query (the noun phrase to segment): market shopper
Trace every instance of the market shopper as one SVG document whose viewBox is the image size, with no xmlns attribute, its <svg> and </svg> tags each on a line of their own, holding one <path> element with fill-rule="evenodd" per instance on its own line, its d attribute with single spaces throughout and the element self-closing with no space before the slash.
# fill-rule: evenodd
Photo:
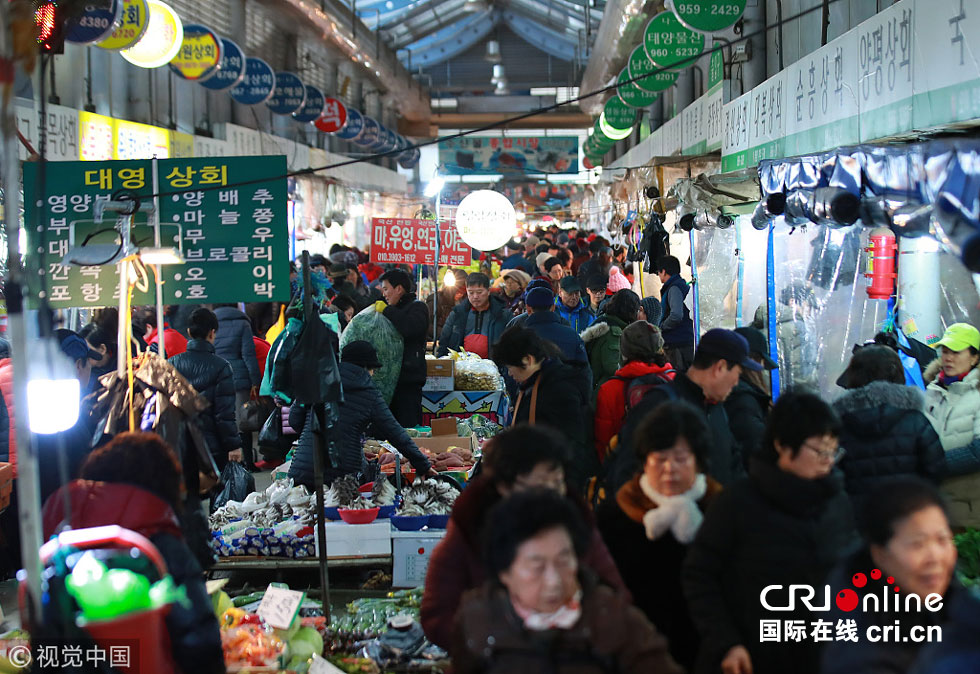
<svg viewBox="0 0 980 674">
<path fill-rule="evenodd" d="M 589 247 L 593 252 L 593 257 L 581 265 L 578 272 L 579 281 L 587 283 L 592 276 L 597 274 L 608 277 L 611 271 L 612 263 L 612 249 L 597 238 Z"/>
<path fill-rule="evenodd" d="M 117 358 L 117 336 L 115 332 L 109 332 L 104 325 L 94 322 L 90 322 L 81 329 L 78 334 L 86 341 L 91 349 L 101 354 L 100 358 L 92 361 L 91 382 L 90 389 L 94 389 L 99 378 L 108 373 L 116 370 L 118 365 Z"/>
<path fill-rule="evenodd" d="M 507 304 L 507 308 L 514 317 L 524 312 L 524 292 L 531 279 L 530 275 L 519 269 L 503 269 L 500 274 L 500 284 L 490 291 L 495 294 Z M 465 277 L 460 286 L 465 288 Z"/>
<path fill-rule="evenodd" d="M 220 322 L 210 309 L 200 308 L 191 313 L 188 329 L 191 339 L 187 344 L 186 351 L 167 359 L 170 363 L 210 405 L 198 416 L 205 442 L 219 470 L 223 469 L 228 461 L 243 461 L 242 444 L 236 421 L 234 375 L 230 364 L 215 353 L 214 345 Z"/>
<path fill-rule="evenodd" d="M 484 448 L 483 473 L 468 484 L 455 503 L 445 536 L 433 551 L 429 562 L 421 610 L 421 623 L 429 640 L 443 648 L 449 648 L 456 614 L 464 593 L 480 586 L 489 578 L 483 556 L 485 535 L 490 510 L 503 498 L 516 492 L 534 488 L 548 488 L 561 495 L 578 510 L 591 529 L 583 563 L 608 586 L 623 590 L 623 582 L 599 532 L 593 524 L 588 506 L 567 484 L 569 454 L 556 435 L 548 430 L 523 424 L 506 430 L 490 440 Z"/>
<path fill-rule="evenodd" d="M 228 362 L 232 369 L 235 391 L 235 413 L 241 436 L 243 457 L 247 466 L 254 462 L 251 432 L 242 431 L 241 426 L 244 420 L 245 406 L 253 396 L 257 396 L 261 378 L 260 369 L 253 339 L 252 326 L 248 316 L 238 308 L 238 304 L 218 304 L 213 308 L 219 327 L 214 340 L 215 354 Z"/>
<path fill-rule="evenodd" d="M 506 244 L 505 251 L 506 256 L 501 265 L 502 270 L 518 269 L 529 275 L 529 277 L 533 276 L 535 272 L 532 264 L 530 264 L 525 255 L 524 247 L 519 241 L 511 240 Z"/>
<path fill-rule="evenodd" d="M 493 346 L 505 329 L 511 315 L 505 302 L 498 297 L 491 294 L 489 277 L 479 271 L 468 275 L 466 279 L 466 295 L 451 312 L 441 333 L 437 355 L 446 356 L 450 350 L 457 351 L 464 349 L 485 358 L 490 357 Z"/>
<path fill-rule="evenodd" d="M 834 402 L 834 407 L 842 421 L 840 440 L 847 452 L 838 464 L 845 477 L 845 487 L 852 499 L 856 512 L 861 512 L 866 501 L 879 483 L 890 478 L 917 476 L 938 483 L 945 471 L 945 459 L 941 442 L 924 411 L 924 397 L 920 389 L 905 385 L 905 371 L 897 353 L 887 347 L 871 345 L 858 349 L 854 354 L 842 378 L 848 390 Z"/>
<path fill-rule="evenodd" d="M 594 425 L 594 445 L 600 461 L 604 460 L 613 438 L 620 432 L 629 404 L 627 393 L 635 385 L 639 387 L 673 380 L 675 374 L 663 351 L 663 338 L 658 328 L 644 321 L 636 321 L 625 328 L 620 339 L 620 356 L 622 365 L 609 380 L 598 389 Z"/>
<path fill-rule="evenodd" d="M 555 306 L 559 316 L 569 322 L 573 330 L 580 334 L 595 321 L 595 315 L 582 298 L 582 287 L 578 279 L 571 275 L 566 275 L 559 282 L 558 299 Z"/>
<path fill-rule="evenodd" d="M 927 368 L 924 378 L 928 383 L 926 393 L 926 412 L 941 439 L 945 453 L 948 479 L 942 484 L 943 490 L 950 502 L 951 519 L 955 525 L 965 527 L 980 527 L 980 366 L 980 333 L 974 326 L 964 323 L 957 323 L 949 326 L 936 346 L 940 352 L 940 358 Z"/>
<path fill-rule="evenodd" d="M 638 320 L 643 320 L 659 328 L 662 315 L 662 310 L 660 301 L 652 296 L 648 296 L 640 300 L 641 307 L 638 316 Z"/>
<path fill-rule="evenodd" d="M 338 409 L 338 416 L 332 427 L 319 438 L 314 437 L 317 430 L 307 407 L 295 404 L 290 408 L 289 422 L 291 427 L 301 431 L 290 467 L 289 476 L 297 483 L 314 490 L 314 452 L 318 440 L 322 452 L 325 485 L 344 475 L 364 475 L 367 465 L 363 450 L 363 441 L 369 427 L 374 438 L 390 442 L 401 455 L 408 459 L 418 475 L 435 475 L 431 465 L 392 414 L 372 379 L 374 372 L 383 366 L 374 347 L 368 341 L 354 341 L 347 344 L 341 352 L 340 372 L 344 398 Z"/>
<path fill-rule="evenodd" d="M 841 423 L 831 407 L 814 395 L 789 393 L 781 395 L 770 417 L 764 449 L 751 459 L 749 476 L 726 488 L 713 502 L 688 553 L 682 572 L 683 591 L 702 642 L 694 672 L 754 674 L 816 673 L 819 665 L 814 641 L 760 642 L 760 619 L 811 620 L 812 616 L 799 601 L 795 610 L 773 613 L 765 611 L 759 599 L 766 586 L 799 584 L 822 587 L 831 569 L 855 548 L 857 538 L 851 506 L 840 474 L 833 467 L 840 454 L 837 440 Z"/>
<path fill-rule="evenodd" d="M 431 317 L 433 313 L 433 305 L 437 302 L 435 311 L 436 321 L 436 335 L 440 335 L 449 316 L 458 303 L 466 296 L 466 272 L 460 269 L 451 269 L 446 271 L 443 282 L 437 291 L 430 294 L 425 303 Z M 433 338 L 433 327 L 430 321 L 427 337 L 431 342 Z M 452 284 L 448 285 L 445 279 L 450 279 Z"/>
<path fill-rule="evenodd" d="M 685 402 L 666 402 L 649 414 L 638 428 L 639 441 L 636 447 L 640 467 L 638 473 L 611 498 L 603 502 L 597 511 L 597 522 L 604 539 L 638 607 L 667 638 L 673 658 L 688 671 L 694 666 L 700 640 L 689 614 L 680 581 L 682 563 L 710 505 L 722 490 L 721 485 L 704 473 L 712 437 L 701 413 Z"/>
<path fill-rule="evenodd" d="M 593 373 L 593 388 L 597 389 L 614 375 L 620 366 L 620 342 L 624 329 L 636 320 L 640 306 L 638 297 L 632 290 L 624 289 L 616 293 L 605 306 L 603 313 L 599 314 L 593 324 L 582 333 L 582 338 L 585 343 Z"/>
<path fill-rule="evenodd" d="M 925 644 L 916 640 L 920 634 L 930 641 L 945 642 L 943 631 L 950 615 L 949 606 L 963 590 L 953 578 L 957 557 L 957 552 L 943 500 L 934 485 L 913 476 L 881 480 L 869 493 L 861 519 L 861 526 L 865 547 L 841 563 L 828 580 L 832 587 L 855 589 L 860 596 L 892 594 L 899 608 L 892 604 L 879 610 L 858 610 L 846 613 L 836 607 L 828 619 L 837 624 L 837 620 L 854 619 L 861 639 L 856 642 L 828 641 L 821 656 L 821 674 L 849 674 L 853 672 L 884 672 L 903 674 L 910 671 Z M 885 627 L 899 630 L 900 639 L 875 640 Z M 927 601 L 939 610 L 926 610 Z M 863 576 L 863 582 L 854 580 Z"/>
<path fill-rule="evenodd" d="M 652 674 L 673 674 L 682 671 L 668 654 L 666 640 L 653 628 L 644 616 L 620 595 L 600 585 L 580 565 L 588 547 L 588 530 L 579 513 L 559 496 L 543 489 L 511 496 L 495 508 L 490 522 L 486 559 L 491 580 L 462 599 L 451 652 L 454 671 L 460 674 L 509 674 L 517 672 L 549 672 L 555 674 L 598 674 L 621 672 Z"/>
<path fill-rule="evenodd" d="M 546 288 L 536 288 L 528 293 L 525 301 L 529 315 L 523 325 L 527 329 L 534 331 L 543 339 L 553 344 L 559 348 L 563 362 L 567 364 L 576 364 L 589 379 L 591 386 L 591 369 L 583 340 L 571 327 L 562 324 L 561 319 L 555 310 L 555 296 Z"/>
<path fill-rule="evenodd" d="M 661 292 L 662 316 L 660 326 L 664 336 L 668 358 L 678 371 L 683 372 L 690 366 L 694 356 L 694 325 L 686 303 L 686 299 L 691 289 L 690 285 L 680 276 L 681 268 L 679 260 L 672 256 L 667 256 L 657 261 L 658 275 L 662 283 Z"/>
<path fill-rule="evenodd" d="M 169 322 L 165 318 L 164 331 L 164 345 L 167 358 L 183 353 L 187 349 L 188 340 L 176 330 L 170 326 Z M 142 321 L 146 328 L 144 340 L 148 348 L 154 352 L 158 350 L 157 344 L 158 338 L 156 309 L 148 306 L 142 313 Z"/>
<path fill-rule="evenodd" d="M 747 461 L 762 445 L 766 424 L 772 405 L 770 371 L 777 368 L 776 364 L 768 355 L 769 351 L 767 340 L 761 331 L 751 327 L 735 328 L 736 333 L 744 337 L 749 346 L 749 358 L 763 367 L 760 371 L 742 367 L 738 382 L 724 403 L 725 410 L 728 417 L 731 432 L 742 453 L 743 459 Z"/>
<path fill-rule="evenodd" d="M 608 274 L 597 274 L 589 276 L 584 287 L 586 288 L 589 310 L 597 317 L 600 313 L 602 305 L 607 297 L 607 293 Z"/>
<path fill-rule="evenodd" d="M 173 661 L 186 673 L 216 674 L 226 672 L 217 618 L 205 586 L 203 572 L 186 542 L 178 515 L 180 509 L 181 469 L 174 451 L 155 433 L 126 433 L 118 435 L 106 445 L 92 452 L 81 468 L 81 478 L 63 487 L 45 502 L 42 515 L 45 540 L 59 532 L 64 524 L 76 529 L 116 525 L 146 536 L 159 552 L 176 587 L 186 593 L 187 603 L 173 602 L 165 618 Z M 65 522 L 65 498 L 70 502 L 70 520 Z"/>
<path fill-rule="evenodd" d="M 402 365 L 390 407 L 394 416 L 402 426 L 408 428 L 420 425 L 422 421 L 422 387 L 426 379 L 425 352 L 425 339 L 431 317 L 425 305 L 417 300 L 409 274 L 402 270 L 394 269 L 384 273 L 380 278 L 381 290 L 385 300 L 374 303 L 375 309 L 388 318 L 402 337 L 404 344 Z"/>
</svg>

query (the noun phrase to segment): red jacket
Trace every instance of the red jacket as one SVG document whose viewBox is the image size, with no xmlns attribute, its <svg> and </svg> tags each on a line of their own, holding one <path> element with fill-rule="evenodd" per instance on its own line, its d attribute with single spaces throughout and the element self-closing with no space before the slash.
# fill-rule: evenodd
<svg viewBox="0 0 980 674">
<path fill-rule="evenodd" d="M 267 341 L 259 337 L 253 336 L 254 345 L 259 367 L 260 379 L 264 378 L 264 374 L 268 355 L 271 349 L 271 344 Z"/>
<path fill-rule="evenodd" d="M 187 339 L 177 331 L 172 329 L 169 325 L 165 325 L 164 334 L 166 356 L 168 359 L 173 356 L 184 353 L 187 348 Z M 148 346 L 157 342 L 157 331 L 155 327 L 145 342 Z"/>
<path fill-rule="evenodd" d="M 649 374 L 662 374 L 668 379 L 673 380 L 674 374 L 669 363 L 663 366 L 635 361 L 631 361 L 617 371 L 614 376 L 622 379 L 612 378 L 600 386 L 597 395 L 594 423 L 595 447 L 600 459 L 604 459 L 611 440 L 621 429 L 626 412 L 625 392 L 630 380 Z"/>
<path fill-rule="evenodd" d="M 7 449 L 8 460 L 13 466 L 13 476 L 17 478 L 17 461 L 15 407 L 15 402 L 13 386 L 13 367 L 11 359 L 0 360 L 0 388 L 8 414 L 9 424 L 8 438 L 9 436 L 8 448 L 0 448 L 0 451 Z"/>
<path fill-rule="evenodd" d="M 42 508 L 42 521 L 45 540 L 53 535 L 65 514 L 63 499 L 66 491 L 71 501 L 71 525 L 73 529 L 115 524 L 143 535 L 148 538 L 160 533 L 166 533 L 182 539 L 182 533 L 179 522 L 173 508 L 156 495 L 142 488 L 127 484 L 74 480 L 49 497 Z"/>
<path fill-rule="evenodd" d="M 451 646 L 456 614 L 463 594 L 483 584 L 488 579 L 482 553 L 482 532 L 485 515 L 500 498 L 495 489 L 486 477 L 479 477 L 469 484 L 456 501 L 445 536 L 433 551 L 430 557 L 421 609 L 421 624 L 430 641 L 447 650 Z M 592 532 L 591 542 L 583 561 L 601 581 L 620 592 L 631 602 L 628 591 L 584 501 L 574 497 L 568 497 L 579 506 Z"/>
</svg>

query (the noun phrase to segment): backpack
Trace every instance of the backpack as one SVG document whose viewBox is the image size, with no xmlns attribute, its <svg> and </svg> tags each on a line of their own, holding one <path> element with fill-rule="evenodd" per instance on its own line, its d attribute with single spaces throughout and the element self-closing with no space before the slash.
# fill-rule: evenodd
<svg viewBox="0 0 980 674">
<path fill-rule="evenodd" d="M 661 373 L 651 373 L 630 379 L 614 375 L 611 379 L 616 379 L 627 383 L 624 394 L 625 406 L 627 414 L 643 399 L 652 388 L 668 383 L 672 380 L 667 376 L 676 373 L 672 368 Z"/>
</svg>

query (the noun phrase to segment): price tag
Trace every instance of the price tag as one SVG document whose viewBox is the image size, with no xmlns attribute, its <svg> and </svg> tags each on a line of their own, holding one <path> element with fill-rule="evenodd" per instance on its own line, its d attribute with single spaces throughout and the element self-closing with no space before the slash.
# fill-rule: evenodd
<svg viewBox="0 0 980 674">
<path fill-rule="evenodd" d="M 308 670 L 309 674 L 342 674 L 344 672 L 317 654 L 313 654 L 312 661 Z"/>
<path fill-rule="evenodd" d="M 269 585 L 257 611 L 258 615 L 267 623 L 275 628 L 284 629 L 289 629 L 298 614 L 301 603 L 305 597 L 305 593 Z"/>
</svg>

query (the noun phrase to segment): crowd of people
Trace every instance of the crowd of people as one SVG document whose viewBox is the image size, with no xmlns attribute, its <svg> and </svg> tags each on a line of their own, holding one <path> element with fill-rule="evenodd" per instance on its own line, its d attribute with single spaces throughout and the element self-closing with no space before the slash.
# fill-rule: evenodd
<svg viewBox="0 0 980 674">
<path fill-rule="evenodd" d="M 660 280 L 659 299 L 636 293 L 625 250 L 598 236 L 552 228 L 509 242 L 500 253 L 500 271 L 451 269 L 442 288 L 420 302 L 410 269 L 371 265 L 359 251 L 341 247 L 309 260 L 320 319 L 341 333 L 362 310 L 382 314 L 402 337 L 401 362 L 389 363 L 366 341 L 351 341 L 337 354 L 345 401 L 329 421 L 322 406 L 293 404 L 275 391 L 277 346 L 302 331 L 302 313 L 294 303 L 169 307 L 162 327 L 153 311 L 138 309 L 129 319 L 137 349 L 157 350 L 161 330 L 168 363 L 209 403 L 201 413 L 201 431 L 219 470 L 230 461 L 264 469 L 245 423 L 250 404 L 269 395 L 288 408 L 284 421 L 297 436 L 289 474 L 297 484 L 312 486 L 314 452 L 322 451 L 327 481 L 349 474 L 372 477 L 361 447 L 366 434 L 389 441 L 422 476 L 436 473 L 404 429 L 421 425 L 427 341 L 438 355 L 465 349 L 497 364 L 510 394 L 512 426 L 486 444 L 479 469 L 453 508 L 445 538 L 432 554 L 420 617 L 429 640 L 450 651 L 456 672 L 694 672 L 734 674 L 801 672 L 948 672 L 951 642 L 976 669 L 980 597 L 957 584 L 953 528 L 980 527 L 980 331 L 964 322 L 950 325 L 919 373 L 924 389 L 908 383 L 907 366 L 886 334 L 855 349 L 832 401 L 805 386 L 790 387 L 773 401 L 769 373 L 776 368 L 766 335 L 756 327 L 714 328 L 696 337 L 680 260 L 669 255 L 650 263 Z M 124 524 L 153 532 L 166 557 L 183 554 L 181 503 L 169 474 L 179 482 L 181 457 L 151 436 L 124 434 L 98 450 L 89 447 L 92 421 L 83 413 L 75 427 L 57 436 L 39 437 L 43 498 L 57 493 L 81 504 L 100 498 L 147 503 Z M 773 586 L 845 587 L 875 569 L 866 589 L 892 586 L 902 598 L 939 596 L 941 611 L 885 611 L 854 616 L 845 608 L 814 617 L 801 606 L 775 613 L 764 597 Z M 855 620 L 862 635 L 880 626 L 940 626 L 951 636 L 946 645 L 786 638 L 765 640 L 765 625 L 817 619 Z M 115 370 L 118 311 L 105 309 L 78 333 L 60 329 L 55 338 L 74 366 L 84 396 Z M 206 619 L 194 611 L 175 614 L 169 624 L 174 643 L 203 664 L 212 661 L 215 635 Z M 113 517 L 109 509 L 78 506 L 72 526 L 93 526 Z M 372 378 L 379 369 L 398 366 L 399 375 L 389 404 Z M 196 602 L 201 564 L 176 565 Z M 0 459 L 16 460 L 16 444 L 0 417 Z M 0 359 L 0 411 L 12 418 L 12 400 Z M 55 531 L 64 512 L 48 503 L 45 530 Z M 148 457 L 159 480 L 140 473 L 138 455 Z M 293 293 L 299 296 L 301 277 L 293 273 Z M 10 542 L 10 517 L 1 523 Z M 221 671 L 202 664 L 193 671 Z"/>
</svg>

